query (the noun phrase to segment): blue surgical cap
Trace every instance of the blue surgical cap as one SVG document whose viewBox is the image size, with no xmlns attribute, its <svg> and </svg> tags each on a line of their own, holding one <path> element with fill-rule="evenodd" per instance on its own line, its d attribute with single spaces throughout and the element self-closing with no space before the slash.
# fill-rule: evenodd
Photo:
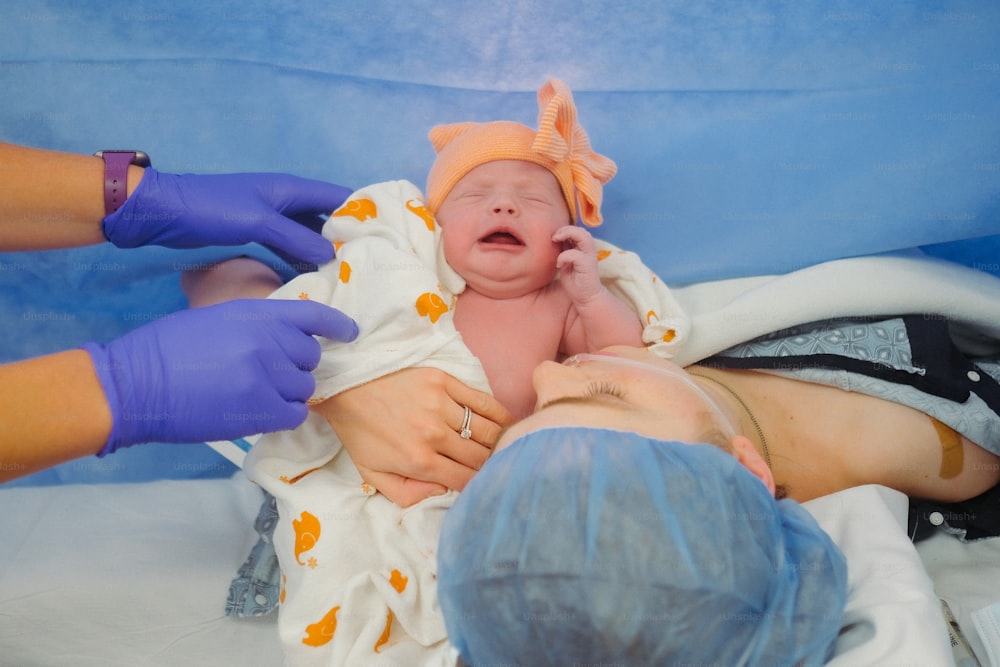
<svg viewBox="0 0 1000 667">
<path fill-rule="evenodd" d="M 469 665 L 504 664 L 544 665 L 617 664 L 821 665 L 831 656 L 846 600 L 846 566 L 842 554 L 809 514 L 792 500 L 775 500 L 767 488 L 731 455 L 712 445 L 660 441 L 629 432 L 564 426 L 531 433 L 495 454 L 468 485 L 445 518 L 439 547 L 438 590 L 449 638 Z"/>
</svg>

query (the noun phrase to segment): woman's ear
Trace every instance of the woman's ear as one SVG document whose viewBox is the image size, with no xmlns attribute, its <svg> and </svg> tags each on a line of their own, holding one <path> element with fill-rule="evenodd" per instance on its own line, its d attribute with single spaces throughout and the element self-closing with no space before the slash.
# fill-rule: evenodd
<svg viewBox="0 0 1000 667">
<path fill-rule="evenodd" d="M 762 481 L 772 494 L 775 494 L 776 486 L 772 472 L 768 465 L 751 440 L 742 435 L 735 435 L 730 441 L 733 454 L 741 464 Z"/>
</svg>

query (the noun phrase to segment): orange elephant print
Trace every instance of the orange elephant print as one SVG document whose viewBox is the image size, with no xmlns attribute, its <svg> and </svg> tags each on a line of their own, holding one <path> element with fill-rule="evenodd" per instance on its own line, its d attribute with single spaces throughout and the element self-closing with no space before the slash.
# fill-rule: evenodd
<svg viewBox="0 0 1000 667">
<path fill-rule="evenodd" d="M 375 202 L 369 199 L 363 198 L 351 200 L 332 213 L 332 216 L 339 217 L 353 217 L 361 222 L 377 216 L 377 208 Z"/>
<path fill-rule="evenodd" d="M 336 615 L 340 608 L 339 604 L 338 606 L 334 607 L 318 622 L 308 625 L 305 630 L 306 636 L 302 639 L 302 643 L 308 646 L 319 647 L 324 645 L 331 641 L 336 631 L 337 625 L 337 620 Z"/>
<path fill-rule="evenodd" d="M 435 227 L 435 221 L 433 217 L 426 207 L 418 200 L 408 200 L 405 205 L 408 210 L 421 218 L 429 231 L 434 231 Z"/>
<path fill-rule="evenodd" d="M 418 297 L 415 306 L 417 311 L 420 316 L 429 318 L 432 323 L 436 323 L 440 316 L 448 311 L 448 307 L 440 295 L 435 293 L 427 292 Z"/>
<path fill-rule="evenodd" d="M 300 556 L 305 552 L 315 547 L 319 539 L 321 528 L 320 522 L 317 517 L 306 511 L 302 511 L 299 519 L 292 519 L 292 525 L 294 530 L 295 536 L 294 552 L 296 560 L 300 565 L 308 565 L 315 568 L 315 559 L 311 558 L 305 563 L 301 561 Z"/>
</svg>

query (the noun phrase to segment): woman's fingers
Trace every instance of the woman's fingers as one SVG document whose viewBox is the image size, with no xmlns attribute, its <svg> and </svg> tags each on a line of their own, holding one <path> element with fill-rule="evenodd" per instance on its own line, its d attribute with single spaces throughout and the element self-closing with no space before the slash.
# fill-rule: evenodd
<svg viewBox="0 0 1000 667">
<path fill-rule="evenodd" d="M 445 387 L 448 394 L 458 407 L 458 411 L 450 411 L 449 423 L 454 424 L 454 430 L 459 433 L 464 423 L 465 413 L 464 407 L 468 407 L 472 413 L 469 426 L 472 431 L 471 440 L 491 450 L 496 442 L 502 429 L 514 421 L 510 412 L 491 395 L 471 388 L 451 376 L 446 376 Z"/>
<path fill-rule="evenodd" d="M 357 466 L 364 480 L 373 486 L 391 501 L 402 507 L 408 507 L 429 497 L 441 495 L 447 492 L 447 488 L 441 485 L 405 477 L 397 474 L 374 471 L 363 466 Z"/>
</svg>

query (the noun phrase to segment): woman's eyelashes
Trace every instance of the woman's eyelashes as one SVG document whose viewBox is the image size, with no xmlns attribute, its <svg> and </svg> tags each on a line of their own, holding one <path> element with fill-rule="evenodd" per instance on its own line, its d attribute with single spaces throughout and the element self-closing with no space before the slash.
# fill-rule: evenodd
<svg viewBox="0 0 1000 667">
<path fill-rule="evenodd" d="M 624 399 L 625 393 L 621 386 L 606 380 L 592 382 L 584 392 L 583 397 L 587 398 L 591 398 L 599 396 L 608 396 L 619 399 Z"/>
<path fill-rule="evenodd" d="M 622 386 L 606 380 L 590 382 L 582 391 L 577 392 L 561 394 L 540 403 L 536 409 L 536 413 L 553 406 L 562 405 L 577 405 L 588 402 L 592 399 L 607 399 L 624 400 L 625 392 Z"/>
</svg>

